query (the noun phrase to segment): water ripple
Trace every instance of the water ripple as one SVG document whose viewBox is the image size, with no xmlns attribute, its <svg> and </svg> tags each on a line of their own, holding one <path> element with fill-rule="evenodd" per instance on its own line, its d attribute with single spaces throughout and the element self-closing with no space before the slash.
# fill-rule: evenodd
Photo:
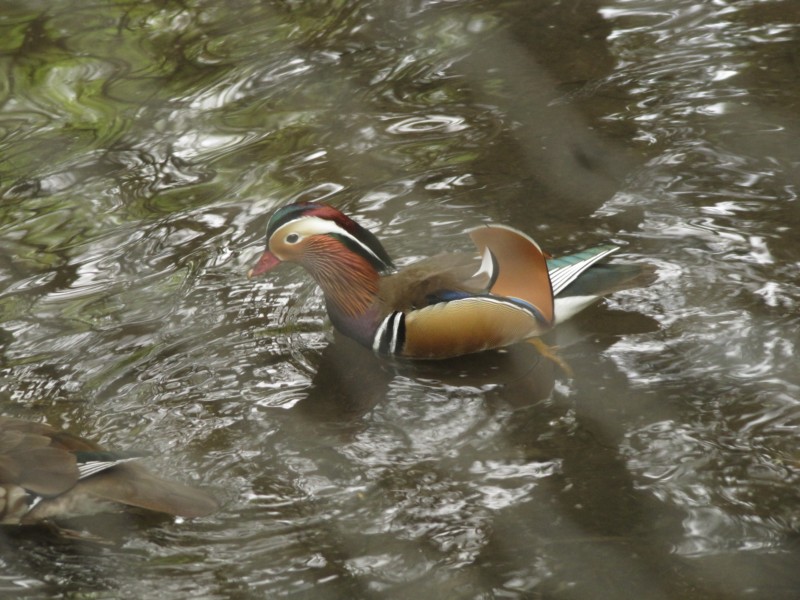
<svg viewBox="0 0 800 600">
<path fill-rule="evenodd" d="M 436 132 L 453 133 L 468 128 L 463 118 L 443 115 L 428 115 L 423 117 L 415 117 L 402 119 L 398 122 L 391 125 L 387 128 L 387 132 L 395 134 L 409 134 Z"/>
</svg>

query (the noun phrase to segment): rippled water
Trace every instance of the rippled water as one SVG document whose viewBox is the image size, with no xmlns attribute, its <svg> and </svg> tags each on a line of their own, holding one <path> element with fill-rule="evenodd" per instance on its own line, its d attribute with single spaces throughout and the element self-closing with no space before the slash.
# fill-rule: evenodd
<svg viewBox="0 0 800 600">
<path fill-rule="evenodd" d="M 4 530 L 0 539 L 0 593 L 6 596 L 407 598 L 797 598 L 800 379 L 796 369 L 799 336 L 798 83 L 800 5 L 788 0 L 645 0 L 317 2 L 58 2 L 5 3 L 0 9 L 0 395 L 4 414 L 44 420 L 114 447 L 150 449 L 154 469 L 212 489 L 224 506 L 215 516 L 186 523 L 160 519 L 115 521 L 106 544 L 66 540 L 45 531 Z M 616 294 L 551 336 L 576 374 L 569 380 L 531 348 L 433 365 L 389 365 L 331 332 L 319 292 L 299 269 L 284 268 L 254 283 L 244 275 L 261 250 L 268 214 L 289 200 L 327 199 L 376 231 L 394 256 L 412 258 L 470 246 L 462 231 L 491 219 L 527 230 L 554 253 L 610 240 L 625 246 L 621 259 L 657 265 L 659 280 L 649 288 Z"/>
</svg>

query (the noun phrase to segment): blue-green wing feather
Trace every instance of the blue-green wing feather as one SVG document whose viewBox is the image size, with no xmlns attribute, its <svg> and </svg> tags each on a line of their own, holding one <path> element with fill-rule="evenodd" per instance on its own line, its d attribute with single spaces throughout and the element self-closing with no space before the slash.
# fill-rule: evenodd
<svg viewBox="0 0 800 600">
<path fill-rule="evenodd" d="M 655 270 L 651 265 L 631 264 L 597 264 L 619 248 L 612 245 L 604 245 L 573 254 L 553 259 L 547 261 L 555 299 L 556 322 L 560 323 L 570 318 L 603 296 L 618 290 L 648 285 L 654 278 Z"/>
<path fill-rule="evenodd" d="M 603 245 L 577 253 L 553 259 L 547 261 L 554 296 L 558 296 L 593 265 L 619 249 L 616 245 Z"/>
</svg>

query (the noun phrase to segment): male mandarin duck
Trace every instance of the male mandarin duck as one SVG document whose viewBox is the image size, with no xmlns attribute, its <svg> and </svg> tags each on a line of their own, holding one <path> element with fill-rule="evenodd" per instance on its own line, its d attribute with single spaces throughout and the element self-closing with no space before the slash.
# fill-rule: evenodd
<svg viewBox="0 0 800 600">
<path fill-rule="evenodd" d="M 444 359 L 497 348 L 539 337 L 593 303 L 604 294 L 626 287 L 643 271 L 639 265 L 597 265 L 619 247 L 608 244 L 556 259 L 549 258 L 530 237 L 510 227 L 493 224 L 476 227 L 467 231 L 478 250 L 478 256 L 467 253 L 439 254 L 398 270 L 376 236 L 332 206 L 315 202 L 301 202 L 277 209 L 267 225 L 267 248 L 247 276 L 252 277 L 268 272 L 281 262 L 297 262 L 311 274 L 323 291 L 330 320 L 339 331 L 380 354 L 413 359 Z"/>
<path fill-rule="evenodd" d="M 0 417 L 0 524 L 33 524 L 48 520 L 114 511 L 127 506 L 184 517 L 198 517 L 208 515 L 218 508 L 217 502 L 207 493 L 185 485 L 159 478 L 133 462 L 132 456 L 107 451 L 92 442 L 43 424 L 7 417 Z"/>
</svg>

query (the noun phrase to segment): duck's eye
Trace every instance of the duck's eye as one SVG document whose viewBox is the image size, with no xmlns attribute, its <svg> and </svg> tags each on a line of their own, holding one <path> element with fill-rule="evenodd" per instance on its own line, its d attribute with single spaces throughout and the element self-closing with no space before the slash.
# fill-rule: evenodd
<svg viewBox="0 0 800 600">
<path fill-rule="evenodd" d="M 293 244 L 297 243 L 300 239 L 300 236 L 296 233 L 291 233 L 286 236 L 285 241 L 285 242 L 289 244 Z"/>
</svg>

